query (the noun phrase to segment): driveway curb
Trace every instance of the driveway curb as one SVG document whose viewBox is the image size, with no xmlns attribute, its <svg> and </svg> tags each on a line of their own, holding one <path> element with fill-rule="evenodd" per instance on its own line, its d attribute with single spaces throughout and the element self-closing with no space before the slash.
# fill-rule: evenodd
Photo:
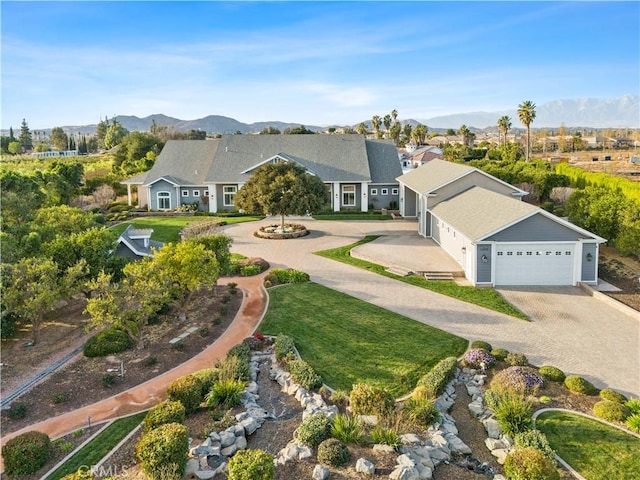
<svg viewBox="0 0 640 480">
<path fill-rule="evenodd" d="M 588 284 L 582 283 L 578 283 L 579 287 L 589 295 L 613 308 L 640 321 L 640 312 L 605 294 L 596 290 Z"/>
</svg>

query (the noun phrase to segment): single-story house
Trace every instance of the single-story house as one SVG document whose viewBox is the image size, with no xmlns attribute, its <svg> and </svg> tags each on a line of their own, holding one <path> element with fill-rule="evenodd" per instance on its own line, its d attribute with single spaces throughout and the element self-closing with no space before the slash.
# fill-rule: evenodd
<svg viewBox="0 0 640 480">
<path fill-rule="evenodd" d="M 259 166 L 269 162 L 294 162 L 304 167 L 308 172 L 321 178 L 331 195 L 331 209 L 335 211 L 348 210 L 366 211 L 370 209 L 397 208 L 399 200 L 399 185 L 396 179 L 402 172 L 396 148 L 391 141 L 369 140 L 361 135 L 224 135 L 220 138 L 211 140 L 171 140 L 167 142 L 151 170 L 122 182 L 128 187 L 129 204 L 132 204 L 131 185 L 138 186 L 138 205 L 154 211 L 173 210 L 185 204 L 196 204 L 198 209 L 214 213 L 235 210 L 234 200 L 237 192 Z"/>
<path fill-rule="evenodd" d="M 526 192 L 475 168 L 441 160 L 434 160 L 399 177 L 400 189 L 400 212 L 404 217 L 417 217 L 419 234 L 434 240 L 460 265 L 466 277 L 473 285 L 482 286 L 537 285 L 575 285 L 579 282 L 597 284 L 599 244 L 606 240 L 531 204 L 521 201 Z"/>
<path fill-rule="evenodd" d="M 153 256 L 154 250 L 161 248 L 164 244 L 161 242 L 155 241 L 150 238 L 154 229 L 135 229 L 133 225 L 129 225 L 123 233 L 118 237 L 117 244 L 114 255 L 135 260 L 140 258 Z"/>
</svg>

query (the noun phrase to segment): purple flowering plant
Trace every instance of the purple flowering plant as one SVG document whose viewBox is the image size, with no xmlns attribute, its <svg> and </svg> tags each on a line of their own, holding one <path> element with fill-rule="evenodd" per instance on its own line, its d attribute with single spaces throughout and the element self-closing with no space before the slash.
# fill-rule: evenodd
<svg viewBox="0 0 640 480">
<path fill-rule="evenodd" d="M 492 387 L 497 386 L 513 391 L 525 394 L 535 394 L 539 388 L 544 387 L 544 378 L 534 369 L 530 367 L 512 366 L 501 371 L 496 374 L 492 382 Z"/>
<path fill-rule="evenodd" d="M 476 349 L 472 349 L 467 351 L 464 356 L 464 363 L 468 366 L 474 368 L 488 368 L 494 364 L 496 360 L 495 357 L 485 350 L 480 348 Z"/>
</svg>

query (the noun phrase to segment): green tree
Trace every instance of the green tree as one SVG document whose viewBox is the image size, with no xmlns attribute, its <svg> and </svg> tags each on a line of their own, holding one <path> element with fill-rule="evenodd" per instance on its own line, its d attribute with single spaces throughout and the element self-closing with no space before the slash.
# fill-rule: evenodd
<svg viewBox="0 0 640 480">
<path fill-rule="evenodd" d="M 401 125 L 399 122 L 395 122 L 392 126 L 390 130 L 390 136 L 394 141 L 395 145 L 397 146 L 399 141 L 400 135 L 402 131 Z"/>
<path fill-rule="evenodd" d="M 153 165 L 155 159 L 162 149 L 165 142 L 155 135 L 145 132 L 131 132 L 124 137 L 120 143 L 120 146 L 113 155 L 112 172 L 127 175 L 132 175 L 150 169 Z"/>
<path fill-rule="evenodd" d="M 129 132 L 113 117 L 111 124 L 108 128 L 105 135 L 104 140 L 104 146 L 106 149 L 110 149 L 120 144 L 123 139 Z"/>
<path fill-rule="evenodd" d="M 283 134 L 314 134 L 315 132 L 306 128 L 303 124 L 298 127 L 292 128 L 288 128 L 284 129 Z"/>
<path fill-rule="evenodd" d="M 356 130 L 358 134 L 362 135 L 366 135 L 368 132 L 368 130 L 365 123 L 363 122 L 362 122 L 357 126 Z"/>
<path fill-rule="evenodd" d="M 426 138 L 428 131 L 428 127 L 424 125 L 420 124 L 418 124 L 413 130 L 412 134 L 412 138 L 415 140 L 418 145 L 424 144 L 426 140 Z"/>
<path fill-rule="evenodd" d="M 48 167 L 43 176 L 45 188 L 49 194 L 50 199 L 50 203 L 59 204 L 68 204 L 71 200 L 78 192 L 83 183 L 84 167 L 82 163 L 78 162 L 73 162 L 53 161 Z"/>
<path fill-rule="evenodd" d="M 407 139 L 411 139 L 412 137 L 412 131 L 413 129 L 411 124 L 410 123 L 406 123 L 403 128 L 403 132 Z"/>
<path fill-rule="evenodd" d="M 388 137 L 390 134 L 390 128 L 392 124 L 392 118 L 390 114 L 388 114 L 383 117 L 383 122 Z"/>
<path fill-rule="evenodd" d="M 503 138 L 503 145 L 506 145 L 507 139 L 507 135 L 512 126 L 511 119 L 509 116 L 506 115 L 499 118 L 497 124 L 499 130 L 502 134 Z"/>
<path fill-rule="evenodd" d="M 397 122 L 398 112 L 396 109 L 393 109 L 391 112 L 391 117 L 394 123 Z"/>
<path fill-rule="evenodd" d="M 382 123 L 380 116 L 376 115 L 375 114 L 372 118 L 372 126 L 374 130 L 377 139 L 381 138 L 380 129 L 380 127 Z"/>
<path fill-rule="evenodd" d="M 107 117 L 103 120 L 101 118 L 96 128 L 96 132 L 94 137 L 96 141 L 97 145 L 97 149 L 105 148 L 105 143 L 104 143 L 107 131 L 109 127 L 109 121 Z"/>
<path fill-rule="evenodd" d="M 459 135 L 462 136 L 463 140 L 463 145 L 465 146 L 469 146 L 470 144 L 471 137 L 472 133 L 469 128 L 465 125 L 463 124 L 460 128 L 458 132 Z"/>
<path fill-rule="evenodd" d="M 12 126 L 10 126 L 8 139 L 10 143 L 11 142 L 16 141 L 16 139 L 14 135 L 14 132 Z"/>
<path fill-rule="evenodd" d="M 587 187 L 581 190 L 577 190 L 568 198 L 565 209 L 570 221 L 604 238 L 613 243 L 619 235 L 625 211 L 628 207 L 629 200 L 618 190 L 611 190 L 604 187 Z"/>
<path fill-rule="evenodd" d="M 19 141 L 14 141 L 9 143 L 7 148 L 8 152 L 14 155 L 21 153 L 22 149 L 22 145 Z"/>
<path fill-rule="evenodd" d="M 529 101 L 525 101 L 518 106 L 518 116 L 521 123 L 526 127 L 527 131 L 526 154 L 526 161 L 528 162 L 530 159 L 531 148 L 530 139 L 530 125 L 536 117 L 536 106 L 533 102 Z"/>
<path fill-rule="evenodd" d="M 51 131 L 51 140 L 53 144 L 55 150 L 59 151 L 63 151 L 67 149 L 68 145 L 68 140 L 69 140 L 67 135 L 61 127 L 54 127 Z"/>
<path fill-rule="evenodd" d="M 60 236 L 67 237 L 75 233 L 79 233 L 97 225 L 96 220 L 96 216 L 92 213 L 84 211 L 78 208 L 70 207 L 66 205 L 61 205 L 42 208 L 35 213 L 34 221 L 32 223 L 32 229 L 40 234 L 43 242 L 49 242 L 54 240 L 56 236 Z"/>
<path fill-rule="evenodd" d="M 33 144 L 32 135 L 25 119 L 23 118 L 21 125 L 21 129 L 19 139 L 20 143 L 22 146 L 23 151 L 27 151 L 33 149 Z"/>
<path fill-rule="evenodd" d="M 192 129 L 187 132 L 187 139 L 190 140 L 205 140 L 206 138 L 206 131 L 202 130 L 198 130 Z"/>
<path fill-rule="evenodd" d="M 53 310 L 60 300 L 71 293 L 79 278 L 84 275 L 84 261 L 70 268 L 60 277 L 58 266 L 53 260 L 45 258 L 28 257 L 20 260 L 14 265 L 2 264 L 3 304 L 6 308 L 2 311 L 2 315 L 13 314 L 32 325 L 33 343 L 36 344 L 39 340 L 39 334 L 42 321 L 45 315 Z"/>
<path fill-rule="evenodd" d="M 280 215 L 282 229 L 284 229 L 285 215 L 302 215 L 317 212 L 329 202 L 328 191 L 320 178 L 310 174 L 302 167 L 291 162 L 267 163 L 255 170 L 253 175 L 238 192 L 236 198 L 236 206 L 249 212 Z"/>
<path fill-rule="evenodd" d="M 281 134 L 281 131 L 277 128 L 273 126 L 269 126 L 262 129 L 260 132 L 261 135 L 274 135 Z"/>
</svg>

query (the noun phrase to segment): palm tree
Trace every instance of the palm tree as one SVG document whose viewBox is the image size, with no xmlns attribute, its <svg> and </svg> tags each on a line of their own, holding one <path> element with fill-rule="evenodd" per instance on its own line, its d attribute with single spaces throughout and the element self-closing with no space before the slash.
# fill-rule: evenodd
<svg viewBox="0 0 640 480">
<path fill-rule="evenodd" d="M 534 120 L 536 116 L 536 112 L 535 110 L 536 106 L 533 102 L 529 101 L 525 101 L 518 106 L 518 113 L 519 119 L 522 124 L 526 126 L 527 130 L 527 138 L 526 159 L 527 163 L 530 159 L 530 125 Z"/>
<path fill-rule="evenodd" d="M 383 123 L 387 132 L 388 137 L 389 136 L 390 130 L 390 128 L 392 124 L 392 120 L 391 115 L 387 114 L 388 115 L 385 115 L 383 119 Z"/>
<path fill-rule="evenodd" d="M 458 132 L 458 133 L 463 139 L 463 143 L 465 146 L 469 146 L 470 141 L 471 137 L 471 132 L 467 126 L 463 124 L 460 128 Z"/>
<path fill-rule="evenodd" d="M 380 116 L 376 115 L 372 117 L 372 125 L 376 135 L 376 138 L 380 138 L 380 130 L 381 120 Z"/>
<path fill-rule="evenodd" d="M 365 135 L 367 134 L 367 128 L 365 123 L 363 122 L 362 122 L 357 126 L 356 130 L 358 134 Z"/>
<path fill-rule="evenodd" d="M 504 139 L 503 145 L 506 146 L 506 144 L 507 136 L 508 132 L 512 126 L 511 119 L 510 117 L 505 115 L 505 116 L 500 117 L 497 123 L 500 132 L 502 132 Z"/>
<path fill-rule="evenodd" d="M 391 116 L 393 120 L 393 122 L 396 122 L 397 120 L 398 113 L 396 109 L 395 109 L 391 111 Z"/>
</svg>

